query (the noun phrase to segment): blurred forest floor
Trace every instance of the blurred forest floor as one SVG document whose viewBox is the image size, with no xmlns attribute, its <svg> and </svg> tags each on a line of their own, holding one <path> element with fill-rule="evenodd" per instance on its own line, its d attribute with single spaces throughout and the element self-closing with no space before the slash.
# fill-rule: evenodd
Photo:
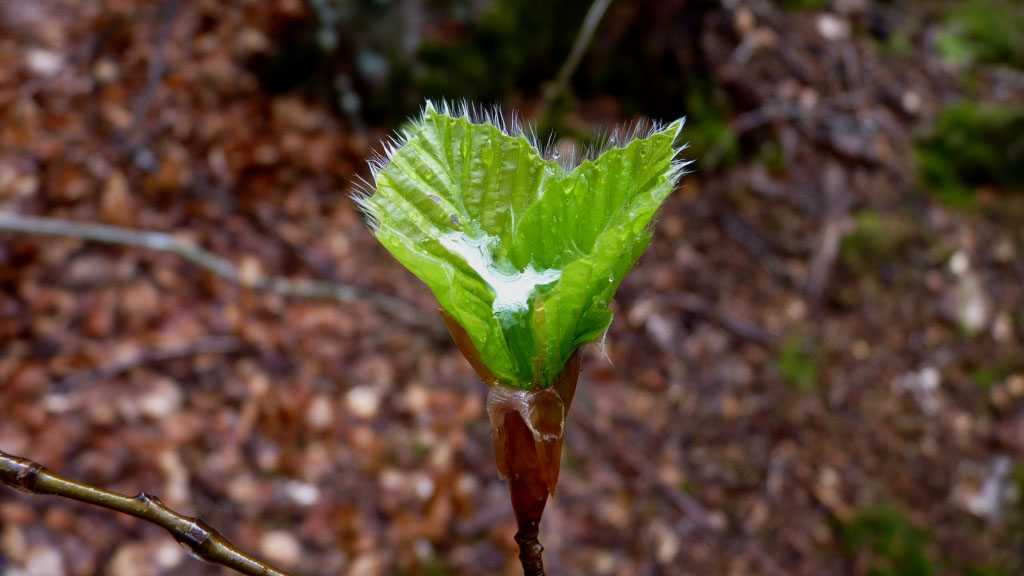
<svg viewBox="0 0 1024 576">
<path fill-rule="evenodd" d="M 613 3 L 569 88 L 542 124 L 572 142 L 641 114 L 665 120 L 685 115 L 695 169 L 663 209 L 651 249 L 620 289 L 604 356 L 591 346 L 570 420 L 561 483 L 541 528 L 551 574 L 638 576 L 766 573 L 755 551 L 773 559 L 783 574 L 1007 576 L 1024 573 L 1024 307 L 1024 21 L 1020 2 L 885 2 L 872 0 L 717 2 L 636 0 Z M 0 449 L 36 460 L 66 475 L 124 493 L 153 492 L 174 508 L 199 515 L 238 544 L 302 575 L 516 575 L 514 519 L 491 453 L 481 384 L 447 339 L 382 314 L 368 303 L 339 304 L 252 293 L 165 253 L 0 232 Z M 573 41 L 588 4 L 551 8 L 537 1 L 423 2 L 48 0 L 4 0 L 0 5 L 0 210 L 175 233 L 237 263 L 243 278 L 271 274 L 339 281 L 407 299 L 431 319 L 436 306 L 426 290 L 372 239 L 347 194 L 378 141 L 432 95 L 501 102 L 530 118 Z M 87 506 L 0 490 L 0 572 L 3 576 L 220 574 L 194 561 L 158 528 Z M 687 495 L 707 508 L 712 529 L 684 513 Z"/>
</svg>

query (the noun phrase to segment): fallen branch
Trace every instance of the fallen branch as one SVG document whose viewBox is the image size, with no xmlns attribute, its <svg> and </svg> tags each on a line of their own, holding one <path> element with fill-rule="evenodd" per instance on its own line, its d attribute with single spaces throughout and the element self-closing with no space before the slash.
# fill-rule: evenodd
<svg viewBox="0 0 1024 576">
<path fill-rule="evenodd" d="M 825 118 L 847 111 L 855 109 L 863 104 L 865 96 L 861 91 L 852 91 L 823 99 L 809 106 L 795 101 L 771 102 L 738 115 L 729 124 L 728 130 L 709 147 L 702 160 L 702 164 L 707 171 L 713 171 L 718 165 L 725 153 L 730 141 L 736 141 L 745 133 L 775 122 L 806 120 Z"/>
<path fill-rule="evenodd" d="M 821 178 L 825 208 L 819 232 L 819 238 L 809 262 L 805 290 L 814 302 L 820 304 L 837 261 L 843 240 L 850 231 L 851 216 L 850 211 L 854 201 L 849 191 L 848 177 L 841 165 L 833 160 L 825 164 Z"/>
<path fill-rule="evenodd" d="M 234 263 L 203 249 L 192 242 L 167 233 L 144 230 L 138 230 L 93 223 L 83 223 L 45 217 L 29 216 L 0 211 L 0 231 L 80 239 L 94 242 L 134 247 L 175 254 L 196 266 L 210 272 L 223 279 L 252 290 L 272 293 L 287 297 L 332 301 L 344 303 L 368 302 L 387 315 L 406 324 L 428 329 L 432 335 L 447 338 L 439 323 L 411 304 L 399 298 L 373 292 L 353 285 L 315 280 L 267 276 L 251 277 L 241 274 Z"/>
<path fill-rule="evenodd" d="M 211 336 L 193 342 L 177 343 L 140 351 L 129 358 L 119 359 L 85 372 L 69 376 L 57 382 L 53 388 L 59 392 L 90 384 L 98 380 L 111 379 L 136 368 L 147 365 L 194 356 L 212 354 L 232 354 L 243 351 L 245 343 L 231 337 L 221 336 Z"/>
<path fill-rule="evenodd" d="M 775 338 L 773 334 L 759 325 L 718 307 L 699 295 L 685 292 L 677 292 L 664 296 L 664 305 L 677 307 L 686 312 L 707 318 L 717 323 L 724 329 L 738 337 L 768 348 L 774 347 Z"/>
<path fill-rule="evenodd" d="M 554 81 L 544 88 L 541 100 L 536 112 L 536 116 L 541 122 L 545 122 L 550 109 L 567 87 L 570 79 L 574 73 L 594 36 L 597 27 L 612 0 L 594 0 L 586 15 L 568 56 L 559 70 Z"/>
<path fill-rule="evenodd" d="M 198 519 L 187 517 L 171 510 L 156 497 L 141 493 L 135 497 L 130 497 L 97 488 L 56 475 L 39 464 L 30 460 L 10 455 L 0 451 L 0 483 L 16 490 L 37 495 L 55 495 L 94 505 L 130 515 L 157 525 L 165 529 L 182 545 L 186 547 L 198 558 L 233 569 L 240 573 L 253 576 L 288 576 L 287 574 L 239 550 L 214 529 Z"/>
<path fill-rule="evenodd" d="M 154 96 L 164 76 L 166 69 L 166 48 L 178 10 L 181 5 L 181 0 L 169 0 L 160 8 L 158 16 L 160 22 L 143 89 L 137 96 L 134 106 L 133 119 L 129 132 L 131 134 L 136 134 L 141 131 Z"/>
<path fill-rule="evenodd" d="M 687 527 L 694 527 L 706 533 L 710 533 L 724 539 L 729 535 L 715 523 L 706 508 L 696 499 L 665 483 L 659 475 L 655 466 L 641 451 L 627 445 L 619 439 L 619 435 L 600 423 L 580 402 L 576 417 L 569 420 L 594 443 L 639 477 L 648 481 L 658 494 L 685 516 Z M 751 540 L 741 538 L 737 543 L 763 572 L 770 576 L 782 576 L 785 572 Z"/>
</svg>

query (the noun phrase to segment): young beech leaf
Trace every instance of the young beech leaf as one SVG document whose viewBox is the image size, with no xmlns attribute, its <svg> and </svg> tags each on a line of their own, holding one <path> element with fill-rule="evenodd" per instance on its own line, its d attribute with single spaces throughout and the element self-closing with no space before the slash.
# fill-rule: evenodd
<svg viewBox="0 0 1024 576">
<path fill-rule="evenodd" d="M 556 380 L 576 348 L 597 339 L 607 330 L 613 314 L 607 307 L 622 279 L 650 242 L 652 217 L 673 189 L 687 164 L 676 158 L 683 147 L 676 144 L 684 120 L 615 142 L 599 156 L 570 166 L 545 158 L 536 143 L 515 124 L 510 130 L 496 113 L 479 117 L 463 106 L 460 110 L 427 102 L 421 117 L 387 146 L 387 154 L 373 161 L 373 183 L 358 200 L 379 240 L 393 255 L 431 288 L 443 309 L 468 334 L 489 382 L 526 390 L 547 388 Z"/>
</svg>

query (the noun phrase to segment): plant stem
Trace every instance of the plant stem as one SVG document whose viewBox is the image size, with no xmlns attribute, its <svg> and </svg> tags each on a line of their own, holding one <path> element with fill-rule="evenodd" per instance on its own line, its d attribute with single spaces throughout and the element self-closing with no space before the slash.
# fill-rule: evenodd
<svg viewBox="0 0 1024 576">
<path fill-rule="evenodd" d="M 288 576 L 287 574 L 239 550 L 218 532 L 199 519 L 186 517 L 170 509 L 154 496 L 141 493 L 134 498 L 104 490 L 56 475 L 41 465 L 31 460 L 10 455 L 0 451 L 0 483 L 16 490 L 37 495 L 55 495 L 102 507 L 136 517 L 164 528 L 183 546 L 200 559 L 233 569 L 240 573 L 252 576 Z"/>
<path fill-rule="evenodd" d="M 543 546 L 539 542 L 539 525 L 547 500 L 549 488 L 543 477 L 542 468 L 537 458 L 537 454 L 533 435 L 520 415 L 514 411 L 505 415 L 506 450 L 511 498 L 518 526 L 518 531 L 514 538 L 520 547 L 519 557 L 522 564 L 525 576 L 545 576 L 542 559 Z"/>
</svg>

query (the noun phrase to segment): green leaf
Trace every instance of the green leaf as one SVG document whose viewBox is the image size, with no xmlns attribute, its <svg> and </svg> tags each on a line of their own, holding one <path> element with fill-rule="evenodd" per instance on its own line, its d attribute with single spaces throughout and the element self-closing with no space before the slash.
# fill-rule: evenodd
<svg viewBox="0 0 1024 576">
<path fill-rule="evenodd" d="M 387 156 L 376 160 L 372 187 L 357 200 L 370 219 L 375 236 L 400 261 L 431 288 L 444 310 L 464 329 L 497 383 L 527 390 L 551 385 L 576 347 L 599 338 L 612 322 L 609 304 L 621 280 L 642 254 L 651 238 L 651 222 L 663 201 L 672 191 L 687 164 L 676 159 L 682 147 L 675 144 L 684 121 L 618 142 L 595 159 L 584 159 L 573 167 L 545 158 L 535 143 L 515 124 L 508 130 L 497 114 L 476 118 L 465 108 L 457 112 L 442 104 L 440 112 L 428 101 L 422 116 L 388 146 Z"/>
</svg>

